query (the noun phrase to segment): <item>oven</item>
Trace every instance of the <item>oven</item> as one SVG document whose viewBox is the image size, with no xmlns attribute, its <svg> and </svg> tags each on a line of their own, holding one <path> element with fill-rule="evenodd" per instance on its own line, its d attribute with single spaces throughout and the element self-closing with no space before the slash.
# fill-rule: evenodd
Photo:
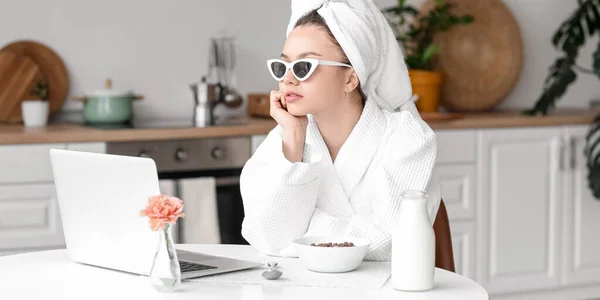
<svg viewBox="0 0 600 300">
<path fill-rule="evenodd" d="M 241 170 L 251 154 L 251 137 L 221 137 L 214 138 L 149 141 L 121 142 L 113 142 L 107 143 L 107 152 L 111 154 L 132 156 L 147 157 L 151 158 L 155 161 L 160 182 L 161 193 L 179 197 L 184 203 L 184 217 L 173 227 L 175 243 L 209 243 L 232 244 L 249 244 L 241 235 L 241 226 L 244 214 L 239 182 Z"/>
</svg>

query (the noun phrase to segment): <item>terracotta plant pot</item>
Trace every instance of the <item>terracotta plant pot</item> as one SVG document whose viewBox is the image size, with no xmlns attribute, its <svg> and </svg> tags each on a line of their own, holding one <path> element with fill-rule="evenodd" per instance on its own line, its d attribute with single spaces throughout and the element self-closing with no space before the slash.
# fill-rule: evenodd
<svg viewBox="0 0 600 300">
<path fill-rule="evenodd" d="M 413 95 L 418 95 L 418 99 L 415 104 L 419 112 L 438 112 L 439 103 L 440 101 L 440 95 L 442 80 L 442 72 L 437 72 L 418 70 L 409 70 L 409 75 L 413 92 Z"/>
</svg>

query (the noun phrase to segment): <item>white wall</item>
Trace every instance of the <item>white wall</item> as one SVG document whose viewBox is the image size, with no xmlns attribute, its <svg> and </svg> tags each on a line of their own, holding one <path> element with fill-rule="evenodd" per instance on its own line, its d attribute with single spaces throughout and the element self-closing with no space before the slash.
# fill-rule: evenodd
<svg viewBox="0 0 600 300">
<path fill-rule="evenodd" d="M 71 94 L 80 96 L 85 90 L 103 88 L 105 76 L 113 77 L 114 88 L 131 89 L 147 97 L 136 106 L 136 115 L 143 119 L 151 116 L 185 118 L 192 117 L 193 98 L 188 84 L 197 81 L 207 72 L 209 39 L 223 30 L 237 37 L 238 83 L 244 95 L 249 91 L 267 91 L 276 86 L 266 68 L 266 59 L 279 56 L 285 37 L 285 27 L 289 14 L 289 1 L 257 0 L 250 1 L 240 0 L 231 1 L 213 0 L 179 0 L 173 1 L 155 0 L 0 0 L 0 45 L 19 39 L 29 38 L 39 40 L 53 48 L 64 60 L 70 73 L 72 85 Z M 78 108 L 78 103 L 68 103 L 65 108 Z"/>
<path fill-rule="evenodd" d="M 147 97 L 136 106 L 136 114 L 141 118 L 187 118 L 191 116 L 192 96 L 188 84 L 199 79 L 207 70 L 207 53 L 209 38 L 223 30 L 237 37 L 238 82 L 242 93 L 267 91 L 276 86 L 266 70 L 264 60 L 279 55 L 285 36 L 285 29 L 289 15 L 289 0 L 179 0 L 175 1 L 153 0 L 18 0 L 0 0 L 0 45 L 14 40 L 28 38 L 39 40 L 55 49 L 65 62 L 71 77 L 71 95 L 81 95 L 84 91 L 102 87 L 105 77 L 113 78 L 115 88 L 131 89 Z M 502 107 L 531 107 L 538 95 L 548 67 L 556 56 L 550 45 L 550 38 L 555 29 L 576 5 L 576 0 L 504 0 L 516 16 L 523 32 L 525 45 L 525 63 L 521 80 L 507 100 L 503 103 Z M 600 97 L 600 80 L 584 74 L 571 88 L 559 106 L 585 106 L 591 97 Z M 589 67 L 595 42 L 590 44 L 582 54 L 581 64 Z M 393 4 L 396 0 L 375 0 L 382 6 Z M 79 109 L 77 103 L 68 102 L 64 109 Z"/>
</svg>

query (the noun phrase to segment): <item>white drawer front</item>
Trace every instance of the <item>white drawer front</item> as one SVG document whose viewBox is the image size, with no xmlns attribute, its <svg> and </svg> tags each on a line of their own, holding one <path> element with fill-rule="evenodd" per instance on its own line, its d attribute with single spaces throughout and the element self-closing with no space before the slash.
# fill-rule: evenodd
<svg viewBox="0 0 600 300">
<path fill-rule="evenodd" d="M 53 177 L 49 153 L 50 149 L 56 148 L 59 149 L 65 149 L 65 144 L 36 144 L 34 145 L 10 145 L 0 146 L 0 183 L 44 182 L 53 181 Z"/>
<path fill-rule="evenodd" d="M 55 195 L 55 188 L 53 184 L 49 183 L 42 184 L 31 184 L 4 186 L 0 186 L 0 249 L 43 248 L 64 245 L 64 240 L 58 206 Z"/>
<path fill-rule="evenodd" d="M 447 208 L 449 219 L 454 220 L 460 220 L 471 219 L 475 217 L 474 198 L 475 194 L 476 182 L 475 174 L 476 170 L 475 165 L 469 164 L 438 164 L 436 167 L 440 180 L 442 198 Z"/>
<path fill-rule="evenodd" d="M 96 153 L 100 153 L 102 154 L 106 153 L 106 143 L 98 142 L 89 142 L 85 143 L 71 143 L 66 145 L 66 146 L 68 150 L 86 152 Z"/>
<path fill-rule="evenodd" d="M 438 147 L 437 157 L 436 162 L 441 163 L 474 162 L 476 160 L 476 134 L 475 130 L 467 129 L 462 130 L 435 130 Z"/>
<path fill-rule="evenodd" d="M 476 281 L 475 272 L 475 226 L 473 222 L 451 222 L 450 227 L 451 231 L 453 251 L 456 273 L 460 274 Z"/>
</svg>

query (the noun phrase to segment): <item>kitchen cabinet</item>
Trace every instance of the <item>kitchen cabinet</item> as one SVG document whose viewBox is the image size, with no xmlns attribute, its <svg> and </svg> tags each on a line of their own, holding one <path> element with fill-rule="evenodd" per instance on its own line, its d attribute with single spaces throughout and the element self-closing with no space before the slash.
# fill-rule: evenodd
<svg viewBox="0 0 600 300">
<path fill-rule="evenodd" d="M 52 181 L 53 176 L 49 156 L 49 152 L 51 148 L 62 149 L 67 149 L 65 144 L 52 143 L 54 144 L 11 145 L 0 145 L 0 184 L 16 184 L 21 183 L 44 182 Z"/>
<path fill-rule="evenodd" d="M 42 183 L 14 184 L 15 185 L 0 185 L 0 250 L 54 247 L 59 247 L 63 245 L 64 241 L 56 197 L 54 184 L 44 182 Z"/>
<path fill-rule="evenodd" d="M 558 288 L 560 284 L 559 270 L 561 245 L 560 211 L 561 193 L 563 188 L 561 164 L 562 134 L 561 128 L 532 128 L 483 130 L 479 131 L 478 162 L 479 184 L 478 223 L 478 281 L 492 294 L 496 292 L 514 292 L 538 289 Z"/>
<path fill-rule="evenodd" d="M 586 158 L 583 152 L 588 125 L 530 128 L 496 129 L 479 130 L 477 171 L 480 182 L 477 194 L 477 281 L 487 289 L 493 299 L 587 299 L 600 297 L 600 240 L 597 233 L 600 226 L 600 200 L 595 199 L 588 187 Z"/>
<path fill-rule="evenodd" d="M 454 255 L 455 269 L 456 273 L 463 275 L 474 280 L 476 279 L 475 274 L 475 226 L 476 226 L 474 222 L 455 221 L 451 221 L 451 232 L 453 253 Z"/>
<path fill-rule="evenodd" d="M 476 243 L 475 230 L 476 223 L 475 214 L 475 191 L 476 184 L 475 167 L 475 163 L 450 163 L 438 163 L 436 169 L 439 175 L 443 201 L 446 206 L 450 223 L 456 272 L 475 280 L 475 241 Z"/>
<path fill-rule="evenodd" d="M 475 221 L 475 193 L 477 184 L 476 169 L 476 137 L 475 130 L 435 130 L 438 147 L 435 170 L 439 177 L 443 200 L 447 208 L 449 218 L 451 222 L 456 220 L 471 221 Z"/>
<path fill-rule="evenodd" d="M 475 279 L 475 266 L 476 242 L 475 229 L 476 225 L 475 210 L 475 196 L 477 184 L 476 167 L 476 131 L 472 129 L 466 130 L 435 130 L 438 147 L 435 170 L 438 174 L 443 201 L 446 206 L 450 223 L 456 272 L 471 279 Z"/>
<path fill-rule="evenodd" d="M 106 153 L 106 147 L 107 149 L 106 143 L 95 143 L 92 142 L 88 143 L 70 143 L 65 145 L 68 150 L 86 152 L 95 153 L 99 153 L 103 154 Z"/>
<path fill-rule="evenodd" d="M 452 164 L 459 164 L 461 163 L 474 164 L 476 160 L 476 141 L 477 137 L 475 129 L 449 130 L 451 129 L 438 129 L 434 131 L 436 135 L 437 145 L 438 149 L 436 157 L 436 162 L 438 165 L 447 163 Z"/>
<path fill-rule="evenodd" d="M 442 197 L 447 209 L 450 221 L 459 220 L 475 220 L 475 204 L 476 178 L 476 168 L 475 164 L 455 163 L 437 163 L 436 170 L 440 179 L 440 187 L 443 192 Z"/>
<path fill-rule="evenodd" d="M 105 143 L 75 143 L 71 144 L 53 143 L 49 144 L 5 145 L 0 146 L 0 255 L 47 249 L 64 248 L 64 239 L 49 154 L 50 149 L 64 149 L 100 153 L 105 152 Z"/>
<path fill-rule="evenodd" d="M 565 144 L 569 150 L 568 154 L 565 158 L 565 186 L 562 206 L 563 230 L 563 276 L 562 281 L 564 285 L 571 286 L 600 283 L 600 228 L 600 200 L 594 198 L 588 186 L 588 178 L 587 161 L 584 154 L 585 138 L 587 131 L 587 127 L 577 126 L 567 126 L 565 130 Z"/>
</svg>

